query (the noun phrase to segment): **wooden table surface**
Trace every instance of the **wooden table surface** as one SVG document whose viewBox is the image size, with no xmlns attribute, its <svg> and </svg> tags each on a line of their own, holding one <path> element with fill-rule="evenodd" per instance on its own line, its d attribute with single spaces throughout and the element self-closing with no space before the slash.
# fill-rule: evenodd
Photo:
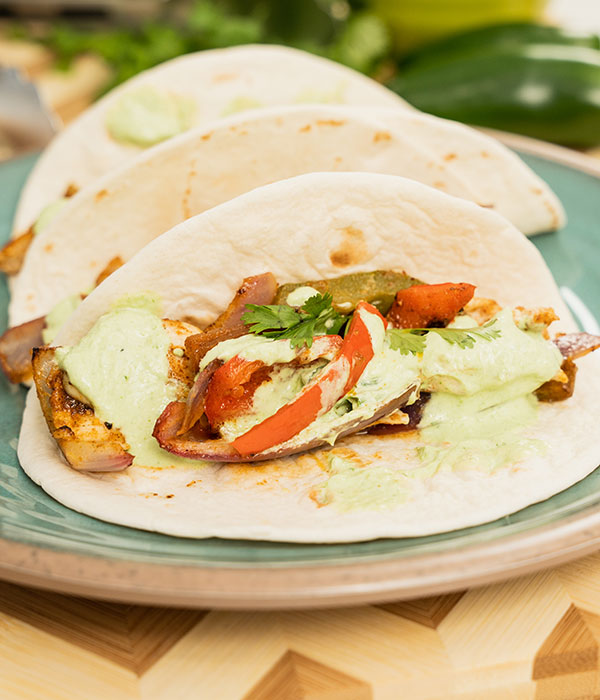
<svg viewBox="0 0 600 700">
<path fill-rule="evenodd" d="M 232 612 L 167 609 L 101 602 L 28 589 L 0 581 L 0 700 L 296 700 L 600 700 L 600 557 L 599 553 L 558 568 L 508 582 L 448 595 L 398 603 L 345 609 L 291 612 Z M 31 46 L 0 42 L 0 61 L 16 63 L 39 81 L 48 101 L 67 121 L 89 102 L 92 93 L 106 77 L 105 67 L 86 59 L 67 76 L 55 72 L 46 53 Z"/>
<path fill-rule="evenodd" d="M 384 605 L 328 610 L 283 612 L 248 612 L 198 611 L 147 607 L 92 601 L 0 583 L 0 697 L 4 700 L 331 700 L 510 700 L 595 700 L 600 698 L 599 648 L 600 638 L 600 553 L 555 569 L 499 584 L 452 594 Z"/>
</svg>

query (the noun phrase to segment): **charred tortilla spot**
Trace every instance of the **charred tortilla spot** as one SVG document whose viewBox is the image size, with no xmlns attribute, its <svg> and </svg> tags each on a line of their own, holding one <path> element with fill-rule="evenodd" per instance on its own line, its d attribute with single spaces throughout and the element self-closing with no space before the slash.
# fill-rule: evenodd
<svg viewBox="0 0 600 700">
<path fill-rule="evenodd" d="M 330 126 L 335 127 L 344 125 L 346 123 L 345 120 L 335 120 L 332 119 L 328 120 L 317 120 L 316 124 L 319 126 Z"/>
<path fill-rule="evenodd" d="M 349 225 L 342 231 L 342 239 L 338 248 L 332 251 L 329 256 L 332 264 L 337 267 L 346 267 L 358 264 L 367 260 L 369 256 L 364 234 L 361 230 Z"/>
<path fill-rule="evenodd" d="M 115 256 L 108 262 L 104 269 L 100 272 L 95 281 L 96 286 L 100 285 L 103 281 L 124 264 L 124 260 L 119 256 Z"/>
<path fill-rule="evenodd" d="M 388 141 L 392 139 L 392 136 L 390 132 L 384 131 L 379 131 L 374 134 L 373 141 L 375 143 L 377 143 L 381 141 Z"/>
<path fill-rule="evenodd" d="M 306 124 L 306 125 L 302 127 L 299 129 L 299 133 L 304 133 L 308 132 L 312 129 L 312 125 L 310 124 Z"/>
<path fill-rule="evenodd" d="M 452 152 L 445 154 L 443 157 L 444 160 L 448 162 L 453 160 L 457 158 L 458 156 L 456 153 Z"/>
<path fill-rule="evenodd" d="M 95 201 L 98 202 L 105 198 L 108 194 L 108 190 L 104 188 L 102 189 L 96 193 L 95 197 Z"/>
<path fill-rule="evenodd" d="M 220 73 L 213 76 L 212 83 L 218 83 L 227 82 L 235 79 L 239 76 L 235 73 Z"/>
</svg>

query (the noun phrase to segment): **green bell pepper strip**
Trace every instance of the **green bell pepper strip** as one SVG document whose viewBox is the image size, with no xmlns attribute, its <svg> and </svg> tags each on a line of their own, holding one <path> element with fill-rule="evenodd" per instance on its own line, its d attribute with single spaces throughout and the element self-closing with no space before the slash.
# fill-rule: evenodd
<svg viewBox="0 0 600 700">
<path fill-rule="evenodd" d="M 600 51 L 575 46 L 537 44 L 516 48 L 500 47 L 456 57 L 448 62 L 407 70 L 392 81 L 389 86 L 420 110 L 442 117 L 471 124 L 510 131 L 574 147 L 590 147 L 600 143 Z"/>
</svg>

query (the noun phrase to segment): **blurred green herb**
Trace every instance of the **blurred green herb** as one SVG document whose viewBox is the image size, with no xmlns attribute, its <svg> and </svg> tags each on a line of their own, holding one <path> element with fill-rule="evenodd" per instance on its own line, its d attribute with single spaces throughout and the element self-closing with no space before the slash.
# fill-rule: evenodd
<svg viewBox="0 0 600 700">
<path fill-rule="evenodd" d="M 75 57 L 87 53 L 96 54 L 105 60 L 113 70 L 112 80 L 104 88 L 105 92 L 143 70 L 185 53 L 251 43 L 280 43 L 296 47 L 333 59 L 365 73 L 373 73 L 379 61 L 390 52 L 390 39 L 384 24 L 378 17 L 363 8 L 352 12 L 352 4 L 343 0 L 210 0 L 194 0 L 180 11 L 173 11 L 172 3 L 166 5 L 161 15 L 140 25 L 118 25 L 104 29 L 63 22 L 53 23 L 42 36 L 42 41 L 55 52 L 58 66 L 67 70 Z M 14 25 L 11 33 L 27 39 L 28 33 L 24 25 Z"/>
</svg>

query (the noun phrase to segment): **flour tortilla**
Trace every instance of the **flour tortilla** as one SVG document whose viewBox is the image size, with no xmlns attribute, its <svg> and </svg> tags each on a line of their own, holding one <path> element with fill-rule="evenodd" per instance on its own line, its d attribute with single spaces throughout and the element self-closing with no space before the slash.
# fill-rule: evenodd
<svg viewBox="0 0 600 700">
<path fill-rule="evenodd" d="M 326 277 L 384 267 L 402 269 L 429 282 L 468 281 L 478 285 L 477 295 L 494 297 L 503 305 L 554 305 L 565 331 L 575 328 L 550 274 L 536 248 L 502 217 L 488 210 L 399 177 L 359 173 L 305 175 L 262 187 L 180 224 L 152 242 L 92 293 L 75 313 L 57 339 L 60 344 L 75 344 L 113 303 L 126 294 L 153 291 L 162 297 L 164 317 L 210 322 L 224 308 L 243 277 L 271 270 L 281 282 Z M 308 494 L 327 479 L 326 464 L 331 455 L 350 457 L 368 469 L 382 465 L 401 470 L 417 466 L 414 437 L 351 436 L 330 448 L 254 466 L 214 465 L 155 469 L 135 466 L 121 473 L 90 476 L 68 468 L 47 430 L 34 392 L 29 395 L 17 453 L 25 471 L 53 497 L 74 509 L 110 522 L 187 537 L 223 537 L 300 542 L 338 542 L 432 534 L 490 521 L 548 497 L 587 476 L 600 462 L 596 403 L 600 385 L 600 364 L 594 354 L 581 360 L 575 396 L 564 403 L 540 405 L 538 421 L 527 432 L 548 444 L 547 454 L 490 474 L 474 471 L 438 474 L 429 480 L 413 479 L 407 501 L 392 509 L 342 512 L 333 504 L 318 508 Z"/>
<path fill-rule="evenodd" d="M 181 221 L 260 185 L 304 173 L 318 171 L 367 171 L 402 175 L 500 212 L 526 233 L 554 228 L 564 221 L 561 205 L 546 185 L 513 153 L 493 139 L 473 130 L 435 117 L 389 108 L 364 109 L 349 107 L 315 106 L 286 106 L 248 112 L 195 129 L 154 148 L 97 181 L 71 199 L 57 217 L 33 240 L 20 273 L 13 285 L 9 319 L 13 326 L 43 315 L 67 294 L 79 293 L 92 286 L 97 275 L 116 254 L 127 260 L 148 242 Z"/>
<path fill-rule="evenodd" d="M 207 123 L 223 116 L 232 106 L 233 101 L 240 98 L 259 103 L 264 106 L 311 102 L 336 102 L 368 106 L 409 107 L 405 101 L 378 83 L 344 66 L 299 50 L 280 46 L 248 45 L 184 55 L 143 72 L 111 91 L 74 121 L 52 141 L 35 166 L 23 190 L 14 219 L 13 235 L 19 235 L 33 223 L 44 206 L 62 196 L 69 183 L 81 187 L 139 154 L 143 148 L 116 141 L 110 137 L 105 125 L 106 111 L 124 95 L 142 86 L 149 86 L 191 99 L 196 103 L 195 124 Z"/>
</svg>

